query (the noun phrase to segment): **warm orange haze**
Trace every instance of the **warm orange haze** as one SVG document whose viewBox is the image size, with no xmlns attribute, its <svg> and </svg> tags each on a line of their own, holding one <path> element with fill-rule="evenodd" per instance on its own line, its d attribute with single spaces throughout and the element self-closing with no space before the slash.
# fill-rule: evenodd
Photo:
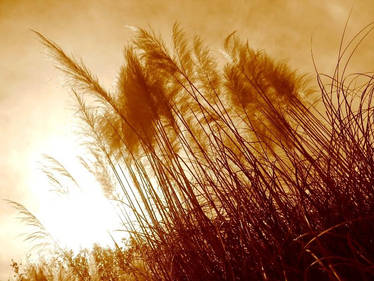
<svg viewBox="0 0 374 281">
<path fill-rule="evenodd" d="M 372 167 L 373 144 L 371 107 L 374 33 L 370 33 L 374 16 L 374 5 L 369 1 L 171 1 L 0 1 L 0 31 L 2 35 L 0 79 L 1 168 L 0 209 L 0 280 L 146 280 L 303 280 L 354 280 L 371 280 L 374 276 L 374 246 L 368 234 L 372 231 L 373 192 Z M 364 36 L 365 38 L 350 61 L 349 55 Z M 318 72 L 327 74 L 317 76 L 312 59 L 311 48 Z M 349 16 L 343 44 L 339 46 Z M 343 58 L 339 63 L 339 51 Z"/>
</svg>

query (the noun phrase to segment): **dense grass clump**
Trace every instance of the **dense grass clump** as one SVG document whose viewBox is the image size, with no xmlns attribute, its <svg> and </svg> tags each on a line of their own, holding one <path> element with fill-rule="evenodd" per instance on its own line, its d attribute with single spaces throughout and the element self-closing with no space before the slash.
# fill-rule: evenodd
<svg viewBox="0 0 374 281">
<path fill-rule="evenodd" d="M 315 97 L 306 80 L 286 65 L 272 60 L 264 52 L 253 50 L 233 33 L 226 38 L 222 55 L 215 54 L 197 37 L 189 37 L 175 24 L 169 48 L 153 31 L 137 29 L 135 38 L 124 50 L 125 62 L 119 73 L 116 91 L 112 93 L 104 89 L 86 67 L 70 57 L 56 44 L 39 34 L 41 39 L 69 78 L 87 139 L 86 145 L 91 152 L 91 161 L 82 159 L 82 163 L 96 176 L 109 196 L 120 202 L 124 229 L 130 233 L 131 245 L 113 250 L 96 248 L 89 254 L 67 259 L 55 268 L 54 278 L 64 270 L 71 272 L 70 280 L 260 280 L 374 280 L 374 264 L 374 168 L 373 117 L 372 102 L 374 85 L 372 73 L 346 74 L 347 67 L 354 50 L 371 29 L 371 24 L 340 49 L 335 72 L 330 76 L 317 73 L 319 101 L 315 102 Z M 88 265 L 73 266 L 79 257 Z M 18 280 L 53 280 L 45 275 L 45 279 L 31 278 Z M 43 266 L 33 271 L 44 270 Z"/>
</svg>

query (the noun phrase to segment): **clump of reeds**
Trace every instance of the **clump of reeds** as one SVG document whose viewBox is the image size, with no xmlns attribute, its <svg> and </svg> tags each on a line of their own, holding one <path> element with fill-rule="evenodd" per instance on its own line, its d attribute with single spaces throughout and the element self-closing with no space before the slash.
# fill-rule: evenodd
<svg viewBox="0 0 374 281">
<path fill-rule="evenodd" d="M 120 252 L 137 251 L 148 280 L 368 280 L 374 279 L 374 252 L 373 225 L 374 201 L 373 114 L 372 110 L 373 78 L 371 73 L 347 75 L 346 71 L 351 55 L 349 47 L 355 49 L 372 28 L 371 23 L 346 45 L 342 43 L 334 75 L 328 76 L 316 72 L 320 97 L 320 103 L 313 106 L 307 81 L 286 65 L 272 60 L 263 51 L 256 51 L 232 33 L 224 42 L 224 56 L 217 56 L 197 37 L 189 37 L 175 24 L 170 47 L 151 31 L 137 28 L 135 39 L 124 50 L 125 62 L 119 73 L 117 92 L 111 93 L 104 89 L 86 67 L 65 54 L 61 47 L 39 34 L 42 40 L 70 79 L 78 110 L 90 140 L 87 145 L 96 160 L 85 164 L 98 178 L 108 193 L 115 194 L 123 215 L 123 226 L 131 235 L 133 242 L 131 247 Z"/>
<path fill-rule="evenodd" d="M 52 256 L 47 259 L 40 260 L 37 262 L 30 262 L 23 264 L 12 261 L 11 266 L 13 270 L 13 275 L 11 280 L 24 281 L 45 281 L 49 280 L 68 281 L 108 280 L 119 281 L 143 281 L 150 280 L 149 273 L 145 267 L 139 254 L 136 247 L 131 243 L 127 243 L 126 248 L 120 247 L 113 249 L 94 245 L 92 249 L 85 249 L 75 254 L 71 251 L 65 250 L 64 254 L 57 252 Z"/>
</svg>

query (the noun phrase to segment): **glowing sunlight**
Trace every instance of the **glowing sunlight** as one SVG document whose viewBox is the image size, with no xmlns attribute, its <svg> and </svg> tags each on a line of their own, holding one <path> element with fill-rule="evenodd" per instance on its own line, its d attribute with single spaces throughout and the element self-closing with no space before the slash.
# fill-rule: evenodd
<svg viewBox="0 0 374 281">
<path fill-rule="evenodd" d="M 41 210 L 41 219 L 44 223 L 46 227 L 50 232 L 62 245 L 77 251 L 81 248 L 86 248 L 90 247 L 95 243 L 106 245 L 111 244 L 111 240 L 108 231 L 112 231 L 115 226 L 114 218 L 115 214 L 107 200 L 103 196 L 96 188 L 95 190 L 75 191 L 63 196 L 56 196 L 56 194 L 47 193 L 43 199 L 44 201 Z"/>
<path fill-rule="evenodd" d="M 46 141 L 41 151 L 56 158 L 66 169 L 73 177 L 77 179 L 78 186 L 72 182 L 66 182 L 66 190 L 57 190 L 49 180 L 38 163 L 42 162 L 40 151 L 34 151 L 31 158 L 32 172 L 31 178 L 33 183 L 32 190 L 38 194 L 39 202 L 39 208 L 37 216 L 53 237 L 58 241 L 59 245 L 77 252 L 82 248 L 91 248 L 95 243 L 104 246 L 114 245 L 111 236 L 118 238 L 118 234 L 113 231 L 119 227 L 119 221 L 115 210 L 112 203 L 104 195 L 101 188 L 94 178 L 79 162 L 76 157 L 81 152 L 79 146 L 75 145 L 72 137 L 65 136 L 56 136 Z"/>
</svg>

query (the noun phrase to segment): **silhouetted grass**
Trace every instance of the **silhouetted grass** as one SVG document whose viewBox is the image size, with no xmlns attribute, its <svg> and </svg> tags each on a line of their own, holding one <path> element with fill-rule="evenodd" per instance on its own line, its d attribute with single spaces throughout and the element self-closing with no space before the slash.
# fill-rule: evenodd
<svg viewBox="0 0 374 281">
<path fill-rule="evenodd" d="M 320 101 L 314 105 L 312 92 L 305 78 L 283 64 L 270 59 L 264 52 L 253 50 L 233 33 L 225 39 L 223 56 L 216 55 L 197 37 L 188 37 L 176 24 L 173 28 L 170 48 L 152 31 L 137 29 L 135 38 L 124 51 L 125 62 L 119 73 L 117 92 L 111 93 L 105 90 L 83 64 L 66 55 L 59 46 L 42 35 L 38 34 L 69 79 L 88 140 L 86 144 L 95 160 L 82 162 L 102 183 L 104 189 L 121 203 L 123 226 L 131 235 L 131 246 L 111 250 L 95 248 L 90 256 L 95 258 L 96 271 L 86 271 L 90 264 L 76 266 L 83 270 L 73 278 L 81 280 L 339 280 L 374 280 L 374 241 L 373 236 L 374 194 L 373 121 L 372 102 L 374 85 L 372 73 L 346 74 L 349 60 L 361 41 L 374 28 L 371 23 L 345 45 L 341 44 L 335 72 L 330 76 L 321 74 L 316 70 Z M 43 267 L 33 270 L 38 273 Z"/>
</svg>

